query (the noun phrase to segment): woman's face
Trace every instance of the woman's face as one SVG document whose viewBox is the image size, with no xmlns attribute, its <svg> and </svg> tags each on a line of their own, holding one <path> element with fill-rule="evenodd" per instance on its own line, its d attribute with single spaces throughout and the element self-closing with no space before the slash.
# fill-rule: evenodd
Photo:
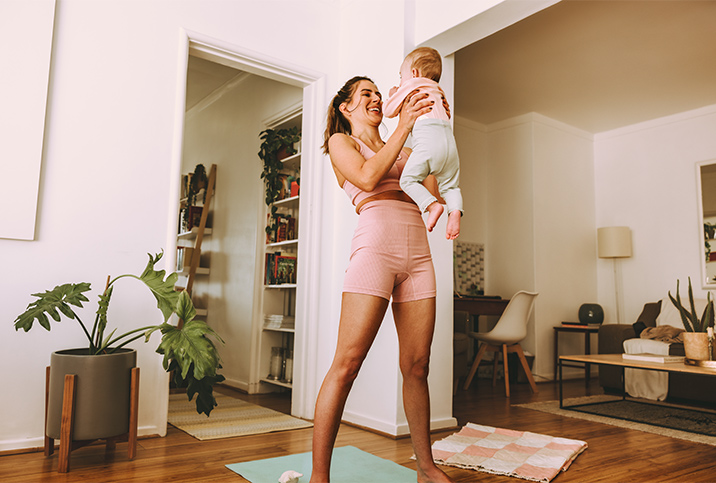
<svg viewBox="0 0 716 483">
<path fill-rule="evenodd" d="M 372 82 L 365 80 L 361 80 L 356 86 L 355 92 L 350 100 L 342 106 L 346 107 L 341 111 L 351 124 L 357 124 L 366 123 L 370 125 L 380 125 L 383 117 L 382 110 L 382 97 L 376 86 Z"/>
</svg>

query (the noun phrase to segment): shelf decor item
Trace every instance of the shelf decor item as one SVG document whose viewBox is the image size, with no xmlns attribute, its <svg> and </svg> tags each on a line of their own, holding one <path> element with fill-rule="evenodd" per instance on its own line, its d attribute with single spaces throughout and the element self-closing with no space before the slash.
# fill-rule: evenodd
<svg viewBox="0 0 716 483">
<path fill-rule="evenodd" d="M 685 357 L 690 360 L 710 360 L 712 356 L 709 347 L 709 329 L 713 332 L 714 320 L 714 310 L 713 303 L 710 292 L 707 292 L 707 302 L 700 319 L 697 313 L 694 300 L 691 281 L 689 276 L 688 292 L 690 311 L 683 306 L 680 296 L 679 289 L 679 280 L 677 280 L 676 297 L 672 296 L 670 292 L 668 294 L 672 303 L 679 311 L 686 332 L 682 333 L 684 344 Z"/>
<path fill-rule="evenodd" d="M 86 348 L 69 350 L 73 358 L 104 360 L 110 355 L 128 352 L 123 347 L 142 337 L 147 343 L 154 332 L 159 331 L 162 335 L 156 351 L 164 356 L 163 367 L 168 372 L 173 372 L 175 381 L 181 381 L 187 385 L 187 394 L 190 400 L 196 395 L 196 411 L 208 415 L 216 405 L 213 393 L 213 386 L 225 378 L 216 372 L 220 365 L 220 358 L 212 338 L 223 343 L 219 335 L 202 321 L 194 319 L 196 312 L 188 293 L 174 290 L 178 275 L 174 272 L 165 277 L 165 270 L 155 270 L 155 266 L 163 256 L 163 252 L 154 255 L 149 254 L 149 260 L 143 272 L 139 275 L 125 274 L 108 280 L 104 291 L 100 294 L 94 325 L 87 327 L 73 307 L 83 308 L 83 302 L 90 301 L 84 294 L 92 289 L 87 282 L 58 285 L 52 290 L 33 294 L 36 299 L 14 321 L 15 329 L 27 332 L 33 327 L 35 320 L 49 332 L 51 328 L 50 318 L 58 323 L 64 317 L 77 321 L 89 342 Z M 108 330 L 108 310 L 115 283 L 124 278 L 132 278 L 144 283 L 157 300 L 157 305 L 163 315 L 164 323 L 157 325 L 149 325 L 137 328 L 120 335 L 115 335 L 117 329 Z M 57 395 L 52 389 L 63 385 L 50 381 L 50 408 L 61 408 L 62 394 Z M 90 399 L 98 399 L 95 389 L 83 383 L 79 384 L 78 401 L 87 395 Z M 180 328 L 167 322 L 174 313 L 184 322 Z M 51 366 L 51 377 L 64 378 L 65 373 Z M 124 417 L 108 412 L 104 418 Z M 59 397 L 60 403 L 55 405 L 52 401 Z M 136 361 L 136 352 L 130 351 L 131 355 Z M 69 351 L 57 351 L 65 354 Z"/>
<path fill-rule="evenodd" d="M 262 141 L 258 155 L 263 163 L 263 170 L 261 176 L 265 181 L 265 202 L 267 206 L 271 206 L 274 201 L 278 200 L 281 192 L 285 190 L 284 184 L 285 176 L 282 172 L 284 166 L 281 160 L 298 152 L 293 145 L 301 140 L 301 134 L 297 126 L 289 128 L 273 129 L 266 129 L 259 134 Z M 275 212 L 275 207 L 272 207 L 272 213 Z"/>
<path fill-rule="evenodd" d="M 585 325 L 592 324 L 601 324 L 604 319 L 604 312 L 602 307 L 598 304 L 591 303 L 582 304 L 579 308 L 578 315 L 580 323 Z"/>
</svg>

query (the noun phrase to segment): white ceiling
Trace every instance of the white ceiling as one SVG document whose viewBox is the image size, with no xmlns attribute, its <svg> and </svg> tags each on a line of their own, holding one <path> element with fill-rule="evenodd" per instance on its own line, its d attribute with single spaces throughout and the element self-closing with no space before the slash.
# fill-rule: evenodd
<svg viewBox="0 0 716 483">
<path fill-rule="evenodd" d="M 603 1 L 565 0 L 457 52 L 456 57 L 455 114 L 481 123 L 488 124 L 530 112 L 536 112 L 593 133 L 600 132 L 716 103 L 716 1 L 607 0 Z"/>
<path fill-rule="evenodd" d="M 190 110 L 193 107 L 200 101 L 220 87 L 241 73 L 241 71 L 197 57 L 189 56 L 187 74 L 186 111 Z"/>
<path fill-rule="evenodd" d="M 454 111 L 457 115 L 486 125 L 529 112 L 536 112 L 592 133 L 600 132 L 716 103 L 716 0 L 633 0 L 565 0 L 457 52 L 455 56 L 456 73 Z M 190 56 L 188 69 L 187 110 L 216 89 L 241 73 L 235 69 Z"/>
</svg>

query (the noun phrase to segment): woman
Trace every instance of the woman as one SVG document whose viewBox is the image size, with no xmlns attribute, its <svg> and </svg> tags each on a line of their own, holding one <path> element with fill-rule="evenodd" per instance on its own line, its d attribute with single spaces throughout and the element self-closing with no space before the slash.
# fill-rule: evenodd
<svg viewBox="0 0 716 483">
<path fill-rule="evenodd" d="M 347 397 L 360 368 L 377 333 L 392 295 L 392 308 L 399 341 L 399 362 L 403 380 L 403 401 L 418 467 L 418 482 L 452 482 L 433 462 L 430 440 L 430 411 L 427 379 L 430 351 L 435 321 L 435 277 L 425 228 L 419 209 L 399 187 L 400 172 L 411 152 L 403 147 L 416 119 L 431 110 L 427 95 L 415 94 L 404 103 L 397 128 L 385 143 L 378 131 L 382 120 L 382 98 L 375 84 L 366 77 L 355 77 L 347 82 L 334 98 L 329 109 L 323 149 L 330 157 L 339 184 L 351 198 L 360 217 L 353 240 L 351 259 L 345 277 L 336 354 L 317 398 L 314 423 L 312 483 L 328 482 L 330 478 L 330 459 Z"/>
</svg>

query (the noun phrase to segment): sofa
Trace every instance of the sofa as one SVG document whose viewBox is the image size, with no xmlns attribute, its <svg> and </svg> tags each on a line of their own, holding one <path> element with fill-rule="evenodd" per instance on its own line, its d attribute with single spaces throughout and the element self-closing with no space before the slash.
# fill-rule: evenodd
<svg viewBox="0 0 716 483">
<path fill-rule="evenodd" d="M 598 353 L 603 354 L 625 353 L 625 341 L 627 346 L 636 342 L 643 330 L 649 327 L 666 324 L 683 329 L 679 315 L 668 298 L 657 302 L 650 302 L 645 304 L 642 311 L 633 324 L 605 324 L 600 326 L 598 334 Z M 667 400 L 675 402 L 686 402 L 711 405 L 716 404 L 716 377 L 687 374 L 679 374 L 669 373 L 668 378 L 668 392 Z M 622 368 L 607 366 L 599 366 L 599 383 L 606 392 L 612 394 L 621 394 L 623 386 L 622 381 Z M 674 342 L 668 345 L 668 354 L 683 356 L 684 352 L 683 344 Z M 660 376 L 666 378 L 665 374 L 652 371 L 640 371 L 626 369 L 633 372 L 626 377 L 644 377 L 639 374 L 650 374 L 646 377 Z M 701 304 L 697 300 L 697 312 Z"/>
</svg>

